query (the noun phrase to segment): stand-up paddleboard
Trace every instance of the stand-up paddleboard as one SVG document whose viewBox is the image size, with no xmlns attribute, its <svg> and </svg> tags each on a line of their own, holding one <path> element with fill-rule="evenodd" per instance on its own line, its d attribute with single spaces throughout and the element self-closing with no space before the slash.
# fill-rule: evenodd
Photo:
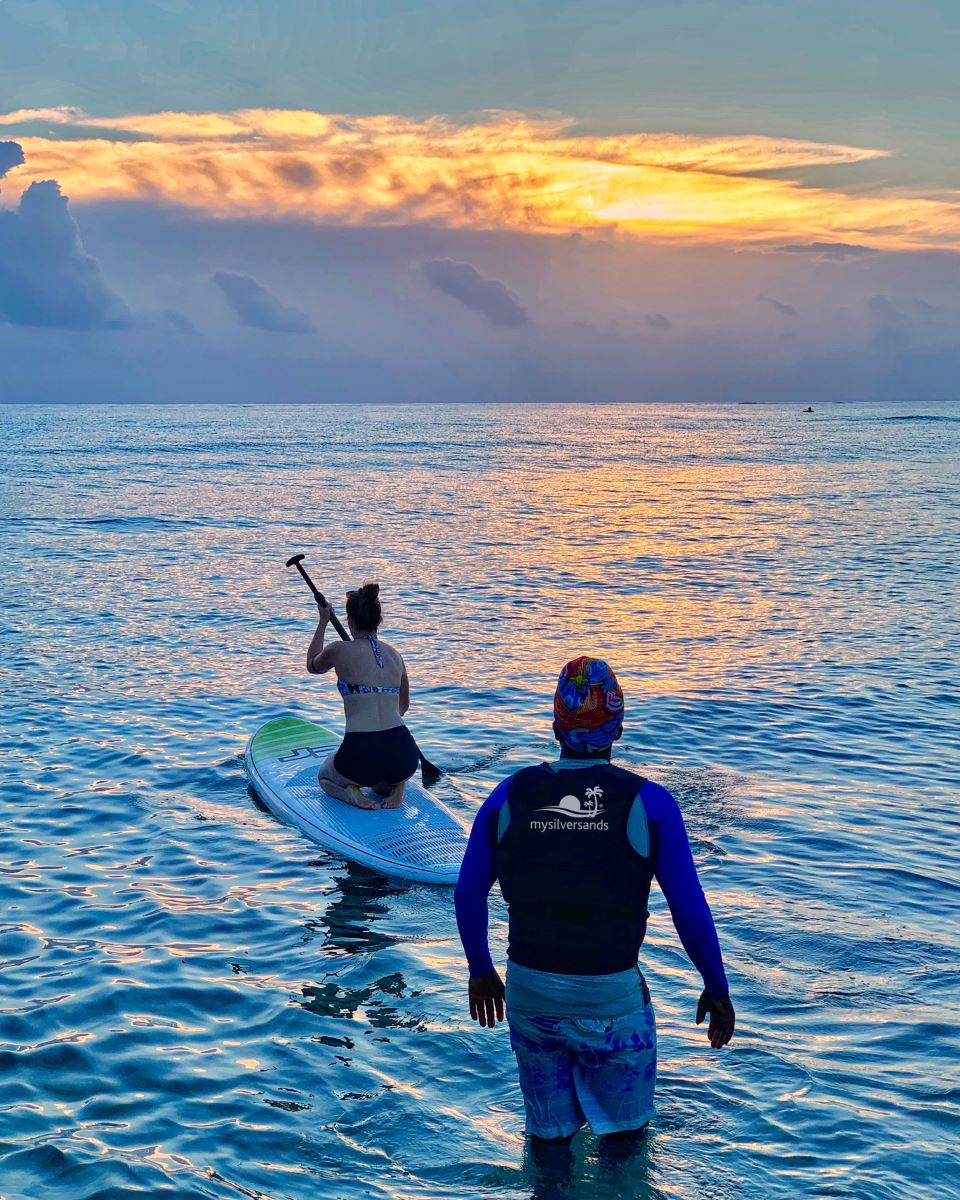
<svg viewBox="0 0 960 1200">
<path fill-rule="evenodd" d="M 291 715 L 270 720 L 249 739 L 245 754 L 246 771 L 258 795 L 274 814 L 326 848 L 360 864 L 390 876 L 440 885 L 455 885 L 467 840 L 465 830 L 454 814 L 413 780 L 407 782 L 403 806 L 392 810 L 362 810 L 327 795 L 320 789 L 317 778 L 319 765 L 340 742 L 339 736 L 316 724 Z"/>
</svg>

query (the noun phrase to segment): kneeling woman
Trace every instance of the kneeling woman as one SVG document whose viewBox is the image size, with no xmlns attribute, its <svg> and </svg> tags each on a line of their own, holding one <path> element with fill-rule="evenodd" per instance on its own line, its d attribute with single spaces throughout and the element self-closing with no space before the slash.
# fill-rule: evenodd
<svg viewBox="0 0 960 1200">
<path fill-rule="evenodd" d="M 409 706 L 409 681 L 401 654 L 376 636 L 382 619 L 378 584 L 366 582 L 360 589 L 347 593 L 346 614 L 352 641 L 338 640 L 324 647 L 325 632 L 333 611 L 331 606 L 321 609 L 319 623 L 307 653 L 307 672 L 321 675 L 334 668 L 345 711 L 345 737 L 339 749 L 328 757 L 319 771 L 319 784 L 329 794 L 359 808 L 397 808 L 402 802 L 405 783 L 418 766 L 418 749 L 402 719 Z M 369 786 L 384 799 L 379 802 L 369 798 L 360 789 Z"/>
</svg>

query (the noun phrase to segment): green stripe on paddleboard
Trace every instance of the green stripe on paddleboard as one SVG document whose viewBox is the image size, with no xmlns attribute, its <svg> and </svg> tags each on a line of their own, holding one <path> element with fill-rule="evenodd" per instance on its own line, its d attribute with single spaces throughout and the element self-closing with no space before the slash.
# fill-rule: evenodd
<svg viewBox="0 0 960 1200">
<path fill-rule="evenodd" d="M 260 729 L 256 736 L 274 736 L 286 734 L 296 731 L 303 731 L 309 729 L 317 730 L 321 729 L 314 724 L 297 718 L 284 718 L 269 722 Z"/>
<path fill-rule="evenodd" d="M 310 722 L 297 718 L 280 718 L 262 727 L 255 735 L 251 744 L 251 752 L 258 757 L 265 756 L 296 746 L 312 746 L 316 747 L 333 746 L 339 742 L 339 737 L 331 732 Z"/>
<path fill-rule="evenodd" d="M 273 737 L 263 738 L 255 738 L 253 744 L 255 748 L 260 749 L 281 748 L 299 743 L 318 744 L 332 744 L 340 740 L 337 736 L 323 731 L 315 731 L 304 730 Z"/>
<path fill-rule="evenodd" d="M 335 734 L 330 731 L 313 726 L 304 726 L 299 728 L 272 731 L 262 736 L 258 734 L 255 738 L 256 742 L 273 743 L 287 741 L 298 738 L 306 738 L 314 740 L 338 740 Z"/>
<path fill-rule="evenodd" d="M 328 736 L 334 736 L 327 730 L 311 722 L 293 718 L 291 719 L 282 719 L 267 723 L 255 734 L 255 740 L 262 738 L 272 738 L 283 737 L 308 732 Z"/>
</svg>

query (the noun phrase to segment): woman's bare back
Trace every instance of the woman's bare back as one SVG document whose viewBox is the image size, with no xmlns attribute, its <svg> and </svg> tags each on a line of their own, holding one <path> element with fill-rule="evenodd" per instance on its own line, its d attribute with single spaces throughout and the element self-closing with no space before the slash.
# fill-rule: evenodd
<svg viewBox="0 0 960 1200">
<path fill-rule="evenodd" d="M 378 640 L 374 643 L 369 637 L 358 637 L 340 647 L 335 666 L 339 687 L 343 696 L 346 731 L 368 732 L 392 728 L 403 723 L 402 713 L 406 711 L 409 689 L 404 662 L 400 654 L 388 644 Z M 361 688 L 376 688 L 377 692 L 360 690 L 350 693 L 345 689 L 351 685 Z M 378 666 L 374 644 L 379 652 L 384 667 Z"/>
</svg>

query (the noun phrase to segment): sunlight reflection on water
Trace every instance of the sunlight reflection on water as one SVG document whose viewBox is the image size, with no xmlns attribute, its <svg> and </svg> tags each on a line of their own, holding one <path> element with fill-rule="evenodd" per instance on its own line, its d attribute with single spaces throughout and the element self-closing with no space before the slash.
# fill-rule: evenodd
<svg viewBox="0 0 960 1200">
<path fill-rule="evenodd" d="M 192 1195 L 210 1197 L 529 1197 L 546 1194 L 523 1155 L 521 1100 L 506 1035 L 470 1029 L 450 893 L 386 880 L 344 862 L 274 821 L 248 794 L 239 753 L 250 730 L 282 710 L 340 723 L 334 690 L 300 670 L 312 609 L 282 561 L 302 549 L 319 584 L 334 598 L 364 577 L 382 582 L 389 631 L 411 666 L 414 729 L 431 758 L 452 769 L 438 793 L 465 817 L 501 775 L 550 754 L 550 697 L 557 668 L 578 650 L 600 650 L 613 661 L 627 694 L 627 732 L 618 753 L 679 796 L 720 929 L 741 1024 L 730 1051 L 714 1055 L 691 1020 L 699 988 L 658 897 L 643 958 L 660 1029 L 659 1118 L 636 1161 L 611 1167 L 588 1135 L 577 1144 L 577 1197 L 852 1197 L 862 1200 L 945 1200 L 958 1190 L 955 1003 L 960 863 L 956 807 L 957 524 L 960 409 L 827 407 L 810 419 L 785 408 L 0 408 L 4 811 L 0 864 L 0 1060 L 4 1081 L 0 1182 L 4 1196 Z M 492 942 L 502 960 L 505 937 L 502 904 L 493 901 Z"/>
</svg>

